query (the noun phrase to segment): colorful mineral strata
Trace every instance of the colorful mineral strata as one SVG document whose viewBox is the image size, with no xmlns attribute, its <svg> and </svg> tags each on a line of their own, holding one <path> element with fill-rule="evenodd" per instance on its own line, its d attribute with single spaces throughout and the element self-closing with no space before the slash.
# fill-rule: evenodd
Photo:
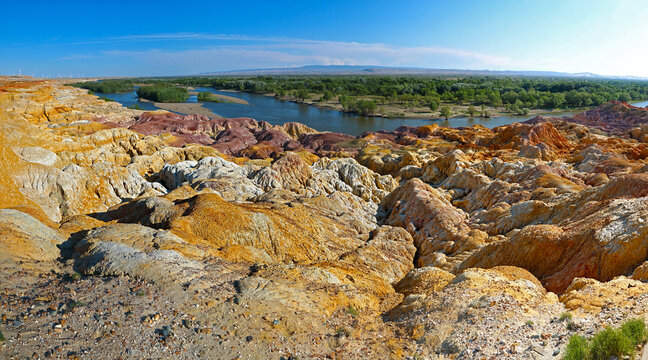
<svg viewBox="0 0 648 360">
<path fill-rule="evenodd" d="M 357 136 L 320 132 L 297 123 L 274 125 L 248 118 L 209 119 L 205 116 L 131 110 L 55 81 L 0 76 L 0 322 L 0 358 L 44 358 L 387 359 L 485 358 L 559 359 L 573 334 L 590 334 L 648 312 L 648 110 L 613 102 L 567 118 L 543 117 L 499 127 L 446 128 L 433 125 L 367 133 Z"/>
</svg>

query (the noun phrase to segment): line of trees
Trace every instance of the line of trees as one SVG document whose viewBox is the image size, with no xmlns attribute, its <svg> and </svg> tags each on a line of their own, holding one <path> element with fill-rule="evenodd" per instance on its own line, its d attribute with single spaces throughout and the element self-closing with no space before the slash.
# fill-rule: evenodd
<svg viewBox="0 0 648 360">
<path fill-rule="evenodd" d="M 275 95 L 280 98 L 291 96 L 303 101 L 318 93 L 321 101 L 346 99 L 347 107 L 351 109 L 358 101 L 372 99 L 374 103 L 398 105 L 405 108 L 428 107 L 434 111 L 438 110 L 441 104 L 468 104 L 476 106 L 488 106 L 505 109 L 517 113 L 523 113 L 533 109 L 576 108 L 594 106 L 613 100 L 630 102 L 648 99 L 648 81 L 566 78 L 471 76 L 458 77 L 442 76 L 429 77 L 419 76 L 257 76 L 255 77 L 192 77 L 110 80 L 94 83 L 83 83 L 79 86 L 98 92 L 117 92 L 131 88 L 135 82 L 159 85 L 201 86 Z M 367 103 L 365 107 L 371 108 L 371 104 Z"/>
<path fill-rule="evenodd" d="M 94 82 L 82 82 L 70 84 L 72 86 L 86 89 L 96 93 L 123 93 L 128 92 L 133 90 L 134 86 L 134 82 L 130 80 L 118 79 L 120 80 L 105 80 Z"/>
<path fill-rule="evenodd" d="M 154 85 L 150 86 L 144 86 L 140 87 L 137 91 L 137 95 L 141 98 L 157 102 L 171 103 L 176 102 L 185 102 L 189 98 L 189 94 L 186 88 L 164 85 Z"/>
<path fill-rule="evenodd" d="M 229 89 L 259 93 L 273 93 L 283 97 L 291 93 L 303 100 L 311 94 L 322 94 L 322 100 L 327 101 L 341 95 L 353 97 L 378 97 L 386 103 L 399 104 L 406 106 L 429 106 L 433 108 L 441 102 L 461 104 L 485 105 L 495 107 L 504 107 L 514 112 L 521 112 L 525 109 L 542 109 L 573 108 L 596 106 L 608 101 L 615 100 L 630 102 L 648 99 L 648 82 L 623 80 L 563 78 L 465 76 L 461 77 L 383 76 L 258 76 L 254 77 L 192 77 L 173 79 L 179 84 L 191 86 L 208 86 L 220 89 Z"/>
<path fill-rule="evenodd" d="M 361 115 L 367 115 L 371 114 L 375 112 L 377 108 L 377 104 L 372 100 L 366 100 L 362 99 L 358 100 L 354 98 L 347 95 L 340 95 L 339 100 L 345 111 L 349 112 L 353 112 L 357 113 Z"/>
</svg>

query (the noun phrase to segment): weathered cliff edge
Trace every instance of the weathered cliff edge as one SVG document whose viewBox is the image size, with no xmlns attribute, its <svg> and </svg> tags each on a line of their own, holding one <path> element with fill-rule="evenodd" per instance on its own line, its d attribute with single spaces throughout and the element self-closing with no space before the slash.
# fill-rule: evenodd
<svg viewBox="0 0 648 360">
<path fill-rule="evenodd" d="M 455 129 L 427 126 L 352 136 L 319 132 L 296 123 L 277 126 L 247 118 L 211 120 L 201 116 L 130 110 L 58 83 L 0 77 L 0 287 L 3 292 L 0 331 L 9 339 L 0 345 L 0 356 L 10 358 L 37 355 L 93 357 L 232 358 L 440 358 L 538 358 L 558 356 L 570 334 L 591 332 L 629 317 L 646 316 L 648 265 L 648 185 L 646 111 L 612 103 L 570 118 L 538 118 L 493 129 L 477 126 Z M 556 319 L 567 310 L 576 316 L 571 326 Z"/>
</svg>

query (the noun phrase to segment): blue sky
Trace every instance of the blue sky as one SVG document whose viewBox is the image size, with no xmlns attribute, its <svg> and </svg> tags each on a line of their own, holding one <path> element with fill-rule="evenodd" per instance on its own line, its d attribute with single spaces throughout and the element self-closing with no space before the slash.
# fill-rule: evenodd
<svg viewBox="0 0 648 360">
<path fill-rule="evenodd" d="M 177 75 L 226 70 L 328 64 L 403 66 L 438 68 L 505 70 L 545 70 L 620 75 L 648 76 L 648 49 L 645 38 L 648 33 L 648 8 L 644 1 L 634 0 L 530 0 L 360 1 L 154 1 L 122 1 L 102 2 L 51 1 L 12 1 L 3 4 L 2 30 L 0 34 L 0 70 L 1 74 L 108 76 Z"/>
</svg>

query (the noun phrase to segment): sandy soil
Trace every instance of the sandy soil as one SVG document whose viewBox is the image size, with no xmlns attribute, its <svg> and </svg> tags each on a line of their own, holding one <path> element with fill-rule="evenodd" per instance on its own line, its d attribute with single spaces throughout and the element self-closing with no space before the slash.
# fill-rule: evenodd
<svg viewBox="0 0 648 360">
<path fill-rule="evenodd" d="M 210 110 L 203 107 L 203 103 L 166 103 L 152 102 L 157 107 L 166 110 L 183 114 L 195 114 L 204 115 L 210 118 L 221 118 L 221 116 L 214 113 Z M 140 101 L 146 101 L 148 100 L 140 99 Z"/>
<path fill-rule="evenodd" d="M 245 105 L 249 105 L 249 104 L 246 100 L 231 96 L 230 96 L 219 94 L 212 93 L 212 96 L 219 99 L 229 102 L 241 104 Z M 198 95 L 198 92 L 190 92 L 190 94 L 194 95 Z"/>
</svg>

